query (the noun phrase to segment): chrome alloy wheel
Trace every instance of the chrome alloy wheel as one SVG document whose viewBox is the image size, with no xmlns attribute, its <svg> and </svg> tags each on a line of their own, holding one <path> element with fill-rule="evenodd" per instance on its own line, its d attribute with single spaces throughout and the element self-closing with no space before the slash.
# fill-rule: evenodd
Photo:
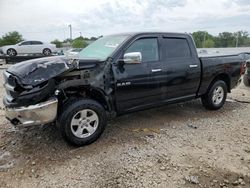
<svg viewBox="0 0 250 188">
<path fill-rule="evenodd" d="M 213 93 L 212 100 L 215 105 L 219 105 L 223 100 L 224 96 L 224 91 L 222 87 L 221 86 L 217 86 L 214 90 Z"/>
<path fill-rule="evenodd" d="M 73 117 L 71 121 L 71 130 L 74 135 L 75 136 L 79 138 L 86 138 L 90 136 L 97 130 L 99 122 L 99 119 L 97 113 L 90 109 L 85 109 L 76 113 Z"/>
</svg>

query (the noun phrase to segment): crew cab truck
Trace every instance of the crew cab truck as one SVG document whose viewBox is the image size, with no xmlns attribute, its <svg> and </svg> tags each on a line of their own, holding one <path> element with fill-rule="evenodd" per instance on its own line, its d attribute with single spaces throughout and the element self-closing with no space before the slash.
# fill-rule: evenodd
<svg viewBox="0 0 250 188">
<path fill-rule="evenodd" d="M 201 98 L 203 106 L 210 110 L 218 110 L 224 105 L 228 92 L 237 85 L 241 75 L 245 60 L 241 55 L 198 57 L 195 45 L 191 36 L 187 34 L 171 33 L 161 33 L 150 32 L 146 33 L 129 33 L 104 36 L 82 50 L 79 54 L 77 59 L 68 59 L 64 56 L 50 57 L 26 61 L 13 65 L 4 72 L 6 95 L 4 99 L 7 119 L 16 126 L 23 126 L 45 124 L 55 122 L 66 141 L 74 145 L 81 146 L 91 143 L 98 139 L 103 132 L 109 118 L 136 111 L 171 103 L 175 103 L 192 99 Z"/>
</svg>

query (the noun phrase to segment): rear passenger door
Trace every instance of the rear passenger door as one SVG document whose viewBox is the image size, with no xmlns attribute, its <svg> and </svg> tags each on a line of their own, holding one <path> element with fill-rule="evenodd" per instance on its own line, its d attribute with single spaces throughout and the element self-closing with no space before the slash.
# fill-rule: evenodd
<svg viewBox="0 0 250 188">
<path fill-rule="evenodd" d="M 39 41 L 31 41 L 32 46 L 31 49 L 31 53 L 42 53 L 43 49 L 43 43 Z"/>
<path fill-rule="evenodd" d="M 175 99 L 179 99 L 187 97 L 193 97 L 196 93 L 199 86 L 200 80 L 200 71 L 201 69 L 199 60 L 196 53 L 191 51 L 191 47 L 196 48 L 188 44 L 193 44 L 191 39 L 179 37 L 174 37 L 168 36 L 162 38 L 163 44 L 163 57 L 165 66 L 165 70 L 167 77 L 164 90 L 167 91 L 166 98 L 168 100 Z"/>
</svg>

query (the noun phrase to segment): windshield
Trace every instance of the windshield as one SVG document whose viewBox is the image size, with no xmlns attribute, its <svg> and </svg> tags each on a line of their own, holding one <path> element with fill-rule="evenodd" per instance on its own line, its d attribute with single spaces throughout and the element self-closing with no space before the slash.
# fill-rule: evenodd
<svg viewBox="0 0 250 188">
<path fill-rule="evenodd" d="M 117 48 L 121 43 L 125 41 L 125 39 L 129 36 L 125 35 L 119 35 L 115 36 L 106 36 L 99 39 L 92 43 L 82 50 L 79 54 L 79 58 L 82 59 L 91 59 L 106 60 Z"/>
</svg>

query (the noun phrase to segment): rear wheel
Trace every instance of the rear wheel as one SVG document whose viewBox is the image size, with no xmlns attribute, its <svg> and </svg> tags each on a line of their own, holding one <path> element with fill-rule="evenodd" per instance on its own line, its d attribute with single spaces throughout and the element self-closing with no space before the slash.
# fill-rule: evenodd
<svg viewBox="0 0 250 188">
<path fill-rule="evenodd" d="M 7 50 L 7 55 L 12 56 L 16 56 L 17 54 L 16 50 L 12 48 L 11 48 Z"/>
<path fill-rule="evenodd" d="M 201 97 L 203 106 L 207 109 L 212 110 L 217 110 L 221 108 L 224 104 L 227 96 L 227 87 L 225 82 L 221 80 L 217 80 L 219 81 L 214 82 L 212 86 L 210 87 L 208 91 L 205 95 Z"/>
<path fill-rule="evenodd" d="M 99 103 L 93 100 L 89 99 L 81 99 L 77 100 L 73 100 L 68 104 L 65 107 L 64 111 L 60 114 L 59 122 L 60 130 L 64 139 L 71 144 L 78 146 L 81 146 L 93 143 L 95 141 L 100 137 L 104 130 L 107 123 L 107 119 L 105 110 Z"/>
<path fill-rule="evenodd" d="M 50 49 L 46 48 L 43 50 L 43 55 L 48 56 L 52 54 L 50 53 L 52 53 Z"/>
</svg>

